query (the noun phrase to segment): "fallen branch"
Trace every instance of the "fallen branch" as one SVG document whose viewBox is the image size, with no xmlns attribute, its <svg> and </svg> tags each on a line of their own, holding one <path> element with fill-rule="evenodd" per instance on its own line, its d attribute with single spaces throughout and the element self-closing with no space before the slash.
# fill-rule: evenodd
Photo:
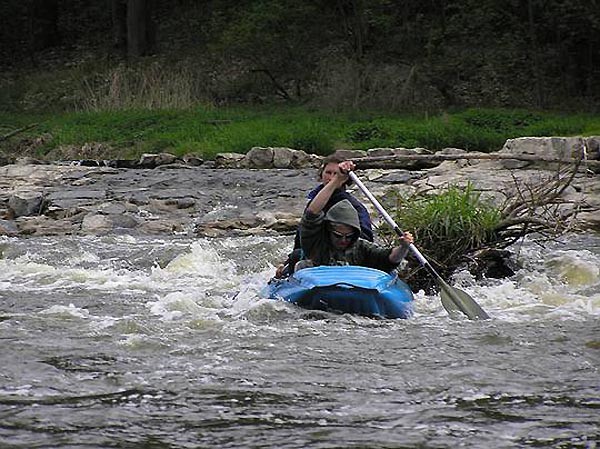
<svg viewBox="0 0 600 449">
<path fill-rule="evenodd" d="M 466 153 L 464 154 L 415 154 L 384 156 L 377 156 L 350 159 L 357 164 L 358 168 L 362 169 L 369 168 L 389 168 L 394 165 L 398 166 L 400 162 L 407 161 L 424 161 L 435 162 L 465 160 L 513 160 L 531 162 L 539 162 L 588 165 L 600 167 L 600 160 L 583 160 L 575 158 L 560 158 L 522 154 L 482 153 Z"/>
<path fill-rule="evenodd" d="M 30 129 L 38 125 L 36 124 L 38 123 L 34 123 L 24 127 L 14 130 L 2 136 L 0 136 L 0 141 L 2 141 L 6 140 L 15 135 Z"/>
</svg>

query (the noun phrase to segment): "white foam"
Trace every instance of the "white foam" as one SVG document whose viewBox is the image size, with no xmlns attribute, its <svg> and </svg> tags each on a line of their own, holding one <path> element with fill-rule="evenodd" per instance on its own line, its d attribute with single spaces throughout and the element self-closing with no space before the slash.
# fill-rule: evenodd
<svg viewBox="0 0 600 449">
<path fill-rule="evenodd" d="M 72 304 L 67 305 L 69 306 L 58 305 L 54 305 L 50 307 L 39 312 L 40 315 L 51 315 L 55 317 L 72 318 L 88 319 L 91 315 L 87 309 L 77 307 Z"/>
<path fill-rule="evenodd" d="M 277 261 L 289 243 L 287 238 L 240 237 L 221 239 L 141 239 L 130 236 L 109 237 L 66 240 L 66 245 L 57 246 L 55 238 L 37 239 L 26 244 L 21 240 L 5 240 L 11 247 L 0 261 L 0 289 L 7 293 L 24 292 L 26 297 L 51 293 L 75 291 L 78 298 L 81 291 L 89 291 L 92 296 L 118 300 L 122 304 L 124 298 L 139 298 L 151 314 L 162 321 L 195 320 L 201 321 L 270 319 L 276 316 L 294 312 L 294 306 L 260 298 L 260 291 L 275 271 L 271 261 Z M 569 319 L 583 319 L 600 315 L 600 255 L 590 250 L 557 249 L 553 250 L 530 246 L 520 251 L 525 267 L 510 279 L 479 281 L 464 271 L 448 282 L 468 292 L 493 318 L 509 320 L 554 319 L 561 317 Z M 97 331 L 118 324 L 119 317 L 91 317 L 86 309 L 63 304 L 49 306 L 42 313 L 88 319 Z M 447 317 L 438 295 L 429 295 L 419 292 L 416 296 L 415 311 L 417 317 Z"/>
<path fill-rule="evenodd" d="M 208 301 L 203 301 L 194 295 L 189 293 L 175 292 L 167 295 L 154 301 L 149 302 L 146 304 L 152 314 L 159 316 L 164 320 L 175 320 L 183 318 L 196 319 L 209 319 L 220 320 L 218 312 L 223 309 L 223 305 L 218 300 L 212 299 Z"/>
</svg>

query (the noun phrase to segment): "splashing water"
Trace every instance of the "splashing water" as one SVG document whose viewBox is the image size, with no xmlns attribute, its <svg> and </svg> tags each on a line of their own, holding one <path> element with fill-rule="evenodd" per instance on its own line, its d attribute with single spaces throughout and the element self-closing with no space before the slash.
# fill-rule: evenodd
<svg viewBox="0 0 600 449">
<path fill-rule="evenodd" d="M 378 320 L 299 309 L 290 304 L 259 298 L 259 292 L 292 245 L 288 237 L 246 237 L 219 239 L 108 237 L 0 238 L 0 367 L 0 446 L 5 447 L 187 447 L 460 447 L 593 447 L 597 439 L 600 290 L 600 236 L 572 236 L 566 242 L 545 248 L 524 244 L 518 251 L 524 268 L 511 279 L 475 281 L 468 273 L 459 273 L 454 280 L 493 317 L 489 321 L 450 320 L 437 297 L 416 293 L 416 315 L 408 320 Z"/>
</svg>

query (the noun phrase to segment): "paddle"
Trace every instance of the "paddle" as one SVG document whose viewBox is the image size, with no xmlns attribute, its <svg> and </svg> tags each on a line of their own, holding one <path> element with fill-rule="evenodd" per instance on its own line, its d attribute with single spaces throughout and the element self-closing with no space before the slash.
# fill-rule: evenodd
<svg viewBox="0 0 600 449">
<path fill-rule="evenodd" d="M 441 303 L 450 316 L 455 316 L 460 312 L 464 314 L 470 319 L 474 320 L 485 319 L 490 319 L 489 315 L 478 305 L 476 301 L 465 292 L 457 288 L 451 286 L 446 282 L 442 278 L 416 247 L 411 243 L 409 248 L 420 263 L 436 280 L 440 288 Z M 354 172 L 350 171 L 348 175 L 373 204 L 386 221 L 393 229 L 398 236 L 402 236 L 403 233 L 396 223 L 361 181 Z"/>
</svg>

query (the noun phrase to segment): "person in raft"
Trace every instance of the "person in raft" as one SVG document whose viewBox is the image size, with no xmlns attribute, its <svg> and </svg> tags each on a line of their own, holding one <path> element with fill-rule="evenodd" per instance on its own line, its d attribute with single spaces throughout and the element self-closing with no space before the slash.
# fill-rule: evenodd
<svg viewBox="0 0 600 449">
<path fill-rule="evenodd" d="M 333 191 L 323 209 L 325 213 L 334 205 L 343 200 L 348 200 L 357 211 L 360 224 L 360 237 L 372 242 L 374 237 L 371 220 L 367 209 L 359 200 L 346 190 L 352 183 L 351 179 L 347 178 L 347 181 Z M 319 185 L 313 189 L 307 194 L 308 206 L 322 189 L 338 174 L 340 173 L 339 164 L 345 161 L 334 154 L 324 158 L 318 172 Z M 295 269 L 295 265 L 303 256 L 300 241 L 300 233 L 298 229 L 295 235 L 294 246 L 292 251 L 285 262 L 277 267 L 275 278 L 280 278 L 289 276 Z"/>
<path fill-rule="evenodd" d="M 339 164 L 339 170 L 332 178 L 318 193 L 306 208 L 300 224 L 300 242 L 305 258 L 296 264 L 296 271 L 309 267 L 323 265 L 356 265 L 369 267 L 389 272 L 397 268 L 407 254 L 410 245 L 414 240 L 411 232 L 405 232 L 401 238 L 400 245 L 392 248 L 385 248 L 360 237 L 360 223 L 358 213 L 350 201 L 345 199 L 338 202 L 325 212 L 325 207 L 335 191 L 345 184 L 348 179 L 348 172 L 354 170 L 354 163 L 350 161 L 345 161 Z"/>
<path fill-rule="evenodd" d="M 345 183 L 344 183 L 333 192 L 323 209 L 325 213 L 336 203 L 345 199 L 349 201 L 358 213 L 360 224 L 360 237 L 372 242 L 374 238 L 372 227 L 372 223 L 367 208 L 355 197 L 347 191 L 347 187 L 352 186 L 352 180 L 348 177 Z M 318 171 L 318 177 L 321 183 L 308 193 L 307 197 L 310 203 L 317 195 L 336 175 L 340 173 L 340 164 L 346 162 L 344 159 L 340 158 L 334 154 L 323 159 L 323 161 Z M 297 232 L 294 249 L 300 248 L 300 243 L 299 234 Z"/>
</svg>

